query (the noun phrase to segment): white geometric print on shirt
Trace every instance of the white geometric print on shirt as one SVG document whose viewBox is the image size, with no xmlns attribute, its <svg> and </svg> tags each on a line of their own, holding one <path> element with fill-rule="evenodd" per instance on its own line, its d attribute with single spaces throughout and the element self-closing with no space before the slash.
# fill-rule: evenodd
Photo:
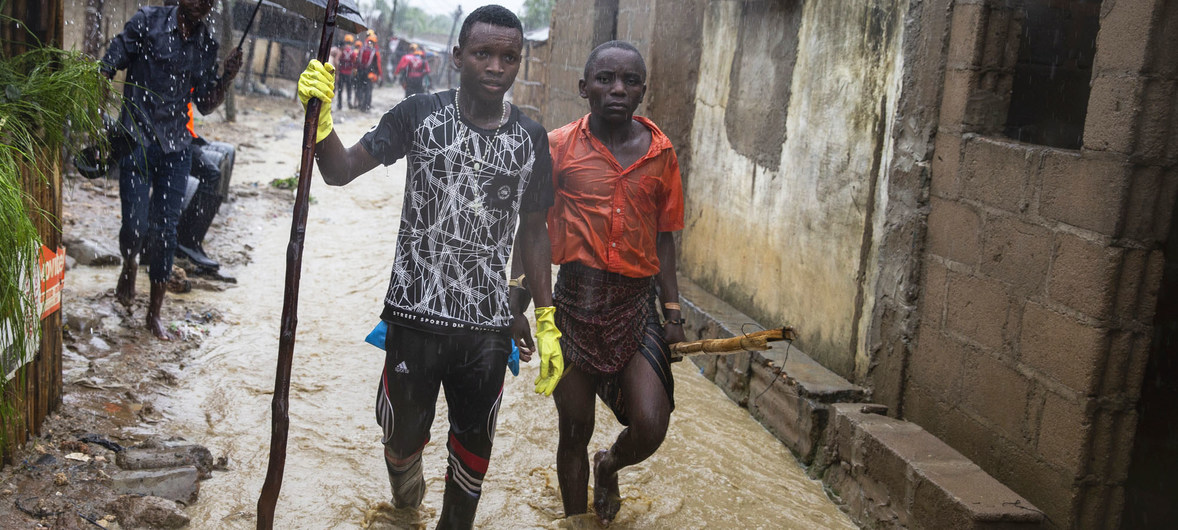
<svg viewBox="0 0 1178 530">
<path fill-rule="evenodd" d="M 497 134 L 474 131 L 458 120 L 452 105 L 444 105 L 426 117 L 414 131 L 413 146 L 407 157 L 410 168 L 390 284 L 385 301 L 390 306 L 427 318 L 485 327 L 507 327 L 511 321 L 507 307 L 505 273 L 522 197 L 536 160 L 532 138 L 517 120 Z M 481 170 L 473 169 L 477 159 Z"/>
</svg>

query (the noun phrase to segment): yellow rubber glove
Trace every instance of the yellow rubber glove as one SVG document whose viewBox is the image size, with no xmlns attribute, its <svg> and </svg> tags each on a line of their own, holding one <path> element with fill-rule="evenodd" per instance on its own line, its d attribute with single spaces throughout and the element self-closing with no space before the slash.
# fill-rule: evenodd
<svg viewBox="0 0 1178 530">
<path fill-rule="evenodd" d="M 556 387 L 564 372 L 564 362 L 559 340 L 563 333 L 556 327 L 554 319 L 555 307 L 537 307 L 535 311 L 537 329 L 536 332 L 537 346 L 540 356 L 540 372 L 535 382 L 535 392 L 550 396 Z"/>
<path fill-rule="evenodd" d="M 316 136 L 316 143 L 320 142 L 328 136 L 333 128 L 333 124 L 331 115 L 332 101 L 334 97 L 334 67 L 330 64 L 324 64 L 313 58 L 300 76 L 297 86 L 298 97 L 305 111 L 311 98 L 318 98 L 323 102 L 320 107 L 320 111 Z"/>
</svg>

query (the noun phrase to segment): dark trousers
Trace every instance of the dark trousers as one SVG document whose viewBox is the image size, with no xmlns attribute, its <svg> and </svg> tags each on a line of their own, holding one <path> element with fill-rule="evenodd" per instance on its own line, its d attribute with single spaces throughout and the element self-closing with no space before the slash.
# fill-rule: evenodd
<svg viewBox="0 0 1178 530">
<path fill-rule="evenodd" d="M 448 465 L 441 528 L 469 528 L 472 524 L 492 448 L 498 410 L 501 399 L 507 359 L 511 349 L 509 335 L 496 332 L 472 332 L 453 334 L 434 334 L 390 323 L 387 331 L 385 368 L 378 386 L 376 409 L 377 422 L 383 427 L 386 463 L 400 465 L 414 460 L 429 440 L 439 386 L 444 389 L 449 410 Z"/>
<path fill-rule="evenodd" d="M 220 193 L 221 172 L 219 167 L 203 155 L 202 149 L 194 142 L 188 149 L 191 162 L 190 174 L 198 179 L 199 184 L 192 199 L 182 212 L 177 230 L 177 239 L 178 245 L 190 248 L 198 247 L 202 243 L 223 199 Z"/>
<path fill-rule="evenodd" d="M 406 77 L 405 87 L 406 97 L 417 94 L 425 93 L 426 91 L 424 87 L 424 77 Z"/>
<path fill-rule="evenodd" d="M 354 74 L 340 74 L 337 76 L 336 89 L 336 97 L 339 101 L 338 108 L 342 109 L 347 101 L 349 108 L 354 107 L 355 90 L 353 88 L 354 80 L 353 82 Z"/>
<path fill-rule="evenodd" d="M 149 264 L 149 276 L 152 282 L 160 283 L 169 280 L 177 239 L 177 227 L 190 168 L 191 160 L 188 150 L 165 154 L 157 142 L 147 146 L 137 145 L 120 160 L 120 191 L 122 223 L 119 235 L 120 250 L 124 259 L 144 253 Z"/>
<path fill-rule="evenodd" d="M 356 74 L 356 89 L 357 107 L 364 111 L 368 111 L 371 106 L 371 99 L 373 87 L 373 83 L 366 75 Z"/>
</svg>

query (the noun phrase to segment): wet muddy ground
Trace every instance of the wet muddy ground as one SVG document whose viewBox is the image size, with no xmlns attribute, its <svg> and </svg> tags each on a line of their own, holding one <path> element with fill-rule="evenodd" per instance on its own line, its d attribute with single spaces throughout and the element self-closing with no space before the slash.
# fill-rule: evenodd
<svg viewBox="0 0 1178 530">
<path fill-rule="evenodd" d="M 199 498 L 184 510 L 192 528 L 253 528 L 256 502 L 266 468 L 273 383 L 292 192 L 271 187 L 270 181 L 296 175 L 303 114 L 295 101 L 272 97 L 238 96 L 238 122 L 224 123 L 221 111 L 197 123 L 197 130 L 208 138 L 239 145 L 229 201 L 223 206 L 204 246 L 235 282 L 190 275 L 191 292 L 169 295 L 162 316 L 189 339 L 170 343 L 157 341 L 143 328 L 147 273 L 140 273 L 139 298 L 129 312 L 113 300 L 118 266 L 74 266 L 67 271 L 63 310 L 67 325 L 63 406 L 0 476 L 0 528 L 117 528 L 109 476 L 117 471 L 114 452 L 99 441 L 134 446 L 149 440 L 182 439 L 208 447 L 216 463 L 210 477 L 202 481 Z M 318 177 L 313 181 L 291 390 L 291 428 L 283 486 L 276 513 L 276 528 L 433 528 L 440 510 L 445 466 L 446 402 L 440 397 L 431 442 L 423 453 L 428 493 L 420 510 L 393 510 L 372 408 L 383 355 L 361 341 L 376 320 L 387 283 L 404 182 L 404 164 L 377 169 L 345 188 L 327 188 Z M 849 521 L 802 470 L 784 447 L 688 363 L 676 363 L 676 408 L 664 446 L 651 459 L 620 473 L 623 506 L 614 528 L 853 528 Z M 555 472 L 556 412 L 551 400 L 532 393 L 536 361 L 506 380 L 494 451 L 475 526 L 487 528 L 597 528 L 593 516 L 563 518 Z M 65 235 L 117 243 L 117 182 L 72 179 L 65 192 Z M 348 146 L 380 118 L 378 112 L 336 111 L 335 128 Z M 590 452 L 606 447 L 621 429 L 600 403 Z M 383 88 L 373 97 L 378 109 L 398 102 L 400 89 Z"/>
</svg>

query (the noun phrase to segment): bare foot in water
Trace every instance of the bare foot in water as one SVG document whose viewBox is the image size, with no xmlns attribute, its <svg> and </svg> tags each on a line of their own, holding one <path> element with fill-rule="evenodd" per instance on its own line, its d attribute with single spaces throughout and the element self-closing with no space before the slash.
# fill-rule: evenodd
<svg viewBox="0 0 1178 530">
<path fill-rule="evenodd" d="M 593 507 L 600 523 L 604 526 L 608 526 L 612 521 L 620 509 L 621 501 L 617 474 L 613 473 L 603 477 L 601 471 L 602 463 L 607 454 L 607 450 L 600 450 L 593 456 L 594 482 L 594 494 Z"/>
<path fill-rule="evenodd" d="M 125 307 L 129 307 L 133 304 L 135 296 L 135 282 L 137 270 L 137 265 L 134 260 L 124 260 L 123 266 L 117 282 L 116 291 L 116 298 L 119 303 Z"/>
<path fill-rule="evenodd" d="M 147 326 L 154 336 L 159 339 L 165 341 L 170 341 L 176 338 L 172 333 L 170 333 L 162 323 L 159 318 L 154 318 L 156 319 L 149 318 L 147 322 Z"/>
<path fill-rule="evenodd" d="M 172 340 L 176 337 L 167 331 L 161 320 L 161 313 L 163 300 L 166 292 L 166 282 L 152 282 L 150 292 L 149 303 L 146 318 L 148 328 L 154 336 L 161 340 L 168 341 Z"/>
</svg>

